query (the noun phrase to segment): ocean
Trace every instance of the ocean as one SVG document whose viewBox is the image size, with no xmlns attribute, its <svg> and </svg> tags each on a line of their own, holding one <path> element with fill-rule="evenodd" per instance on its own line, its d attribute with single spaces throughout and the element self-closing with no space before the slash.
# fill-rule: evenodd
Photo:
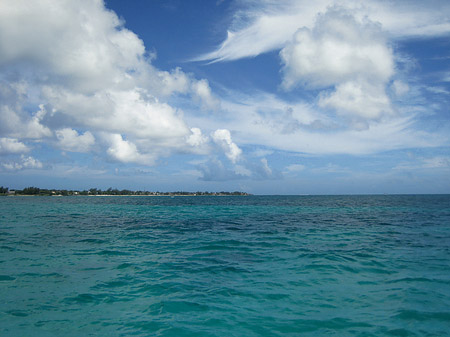
<svg viewBox="0 0 450 337">
<path fill-rule="evenodd" d="M 376 195 L 372 196 L 271 196 L 127 197 L 0 197 L 0 336 L 334 336 L 450 336 L 450 195 Z"/>
</svg>

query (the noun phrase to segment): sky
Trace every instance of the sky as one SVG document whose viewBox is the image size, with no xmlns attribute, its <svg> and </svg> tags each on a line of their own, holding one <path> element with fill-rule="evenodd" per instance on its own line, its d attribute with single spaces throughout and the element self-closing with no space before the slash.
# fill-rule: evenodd
<svg viewBox="0 0 450 337">
<path fill-rule="evenodd" d="M 435 1 L 265 0 L 129 0 L 39 0 L 0 0 L 0 185 L 14 189 L 35 186 L 43 188 L 87 189 L 92 187 L 158 191 L 244 191 L 255 194 L 357 194 L 450 193 L 450 1 Z"/>
</svg>

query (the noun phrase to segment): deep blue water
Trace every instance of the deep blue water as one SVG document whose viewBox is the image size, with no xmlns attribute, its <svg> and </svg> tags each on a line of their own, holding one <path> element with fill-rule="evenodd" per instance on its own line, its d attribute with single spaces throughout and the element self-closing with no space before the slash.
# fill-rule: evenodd
<svg viewBox="0 0 450 337">
<path fill-rule="evenodd" d="M 0 336 L 450 336 L 450 195 L 408 196 L 274 196 L 216 197 L 0 197 Z"/>
</svg>

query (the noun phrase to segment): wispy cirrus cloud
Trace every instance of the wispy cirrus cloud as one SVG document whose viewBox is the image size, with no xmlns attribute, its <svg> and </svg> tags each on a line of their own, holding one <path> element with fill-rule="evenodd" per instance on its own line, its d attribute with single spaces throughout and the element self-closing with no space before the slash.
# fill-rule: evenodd
<svg viewBox="0 0 450 337">
<path fill-rule="evenodd" d="M 363 3 L 349 0 L 334 1 L 328 0 L 313 1 L 293 0 L 278 2 L 268 1 L 240 1 L 227 37 L 219 47 L 209 53 L 199 56 L 197 60 L 221 62 L 256 56 L 274 50 L 279 50 L 281 65 L 280 89 L 290 92 L 308 92 L 316 98 L 291 104 L 280 99 L 274 105 L 275 98 L 268 105 L 267 96 L 263 103 L 246 99 L 235 105 L 223 102 L 222 106 L 241 113 L 230 113 L 240 120 L 235 128 L 237 140 L 243 143 L 249 143 L 251 137 L 256 144 L 270 146 L 289 151 L 297 151 L 316 154 L 339 153 L 363 154 L 415 146 L 422 147 L 445 145 L 449 140 L 444 133 L 429 135 L 421 131 L 416 119 L 417 108 L 407 104 L 407 97 L 411 88 L 400 72 L 398 65 L 404 61 L 404 55 L 397 55 L 394 45 L 395 41 L 417 37 L 423 38 L 450 35 L 450 25 L 447 15 L 450 11 L 450 4 L 444 1 L 434 1 L 432 5 L 413 1 L 388 2 L 372 0 Z M 240 125 L 245 125 L 250 132 L 239 132 Z"/>
<path fill-rule="evenodd" d="M 413 37 L 443 36 L 450 33 L 450 24 L 446 13 L 450 12 L 450 6 L 448 2 L 443 0 L 433 1 L 427 3 L 416 1 L 401 1 L 389 2 L 372 0 L 363 2 L 348 0 L 333 1 L 329 0 L 310 1 L 304 0 L 290 0 L 281 2 L 266 0 L 264 1 L 239 1 L 240 9 L 234 13 L 234 24 L 228 28 L 228 36 L 217 49 L 196 58 L 196 60 L 221 61 L 230 61 L 248 57 L 253 57 L 266 52 L 283 48 L 298 30 L 302 28 L 312 29 L 318 14 L 325 13 L 330 6 L 335 6 L 345 8 L 351 12 L 358 22 L 362 22 L 367 19 L 380 24 L 381 28 L 394 39 L 402 39 Z"/>
<path fill-rule="evenodd" d="M 293 101 L 284 100 L 272 94 L 261 92 L 256 92 L 249 96 L 236 93 L 230 95 L 229 99 L 222 99 L 222 105 L 226 118 L 212 120 L 193 116 L 186 117 L 193 123 L 205 128 L 214 129 L 222 127 L 232 131 L 234 141 L 241 146 L 258 146 L 273 150 L 318 155 L 345 154 L 358 155 L 374 154 L 379 152 L 411 148 L 423 148 L 441 146 L 449 143 L 449 137 L 444 124 L 441 129 L 437 129 L 432 132 L 423 131 L 421 123 L 413 107 L 405 108 L 405 112 L 400 112 L 395 116 L 378 121 L 371 121 L 363 128 L 355 128 L 339 117 L 328 114 L 323 111 L 314 103 L 309 103 L 301 100 Z"/>
</svg>

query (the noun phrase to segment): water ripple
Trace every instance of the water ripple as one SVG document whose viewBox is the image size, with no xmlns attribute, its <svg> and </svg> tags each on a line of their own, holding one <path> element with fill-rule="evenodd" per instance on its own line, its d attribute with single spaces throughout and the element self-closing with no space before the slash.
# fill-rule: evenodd
<svg viewBox="0 0 450 337">
<path fill-rule="evenodd" d="M 353 196 L 263 197 L 209 197 L 171 198 L 155 197 L 100 198 L 78 197 L 56 198 L 0 198 L 0 209 L 4 222 L 0 226 L 0 293 L 2 300 L 0 311 L 0 335 L 67 336 L 392 336 L 448 336 L 450 316 L 450 196 Z"/>
</svg>

